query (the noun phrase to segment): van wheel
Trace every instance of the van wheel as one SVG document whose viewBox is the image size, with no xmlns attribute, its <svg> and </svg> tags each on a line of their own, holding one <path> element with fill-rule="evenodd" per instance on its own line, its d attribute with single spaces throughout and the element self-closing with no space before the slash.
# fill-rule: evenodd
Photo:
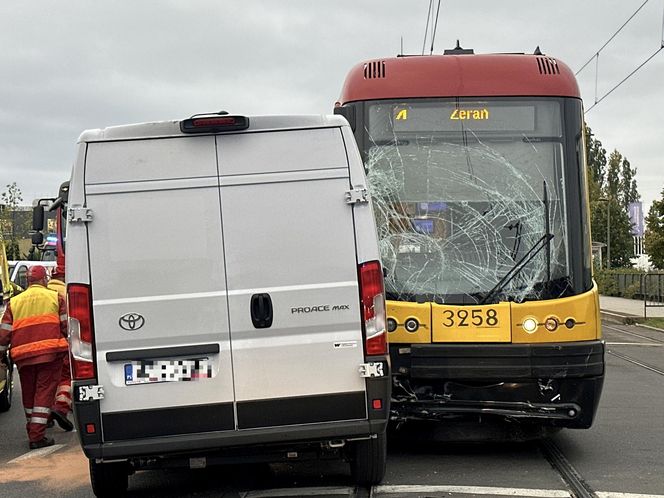
<svg viewBox="0 0 664 498">
<path fill-rule="evenodd" d="M 386 432 L 378 434 L 376 438 L 358 441 L 354 443 L 353 453 L 351 457 L 351 474 L 356 484 L 361 485 L 372 485 L 379 484 L 382 480 L 385 474 L 387 454 L 386 453 Z"/>
<path fill-rule="evenodd" d="M 124 495 L 128 488 L 128 484 L 129 466 L 127 462 L 99 463 L 91 459 L 89 462 L 91 486 L 96 497 L 115 497 Z"/>
<path fill-rule="evenodd" d="M 3 390 L 0 394 L 0 412 L 7 412 L 11 408 L 13 387 L 12 376 L 12 371 L 8 369 L 6 377 L 6 382 L 5 386 Z M 12 369 L 11 365 L 9 368 Z"/>
</svg>

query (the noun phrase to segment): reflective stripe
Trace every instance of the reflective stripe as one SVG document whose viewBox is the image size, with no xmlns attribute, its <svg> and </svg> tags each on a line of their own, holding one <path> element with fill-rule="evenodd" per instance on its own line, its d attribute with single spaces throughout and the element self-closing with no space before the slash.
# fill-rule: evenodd
<svg viewBox="0 0 664 498">
<path fill-rule="evenodd" d="M 57 392 L 62 393 L 70 393 L 71 391 L 71 384 L 62 384 L 58 386 L 57 391 Z"/>
<path fill-rule="evenodd" d="M 12 329 L 12 324 L 7 323 L 4 323 L 0 324 L 0 329 L 5 330 L 11 331 Z"/>
<path fill-rule="evenodd" d="M 40 407 L 36 406 L 34 407 L 33 408 L 33 413 L 42 413 L 49 414 L 50 412 L 50 408 L 46 407 Z"/>
<path fill-rule="evenodd" d="M 17 329 L 31 326 L 35 325 L 54 324 L 59 325 L 60 321 L 57 314 L 50 314 L 46 314 L 36 315 L 14 320 L 14 328 Z"/>
<path fill-rule="evenodd" d="M 34 417 L 30 418 L 29 423 L 32 423 L 46 425 L 48 422 L 48 418 L 37 417 L 33 416 Z"/>
<path fill-rule="evenodd" d="M 59 316 L 60 320 L 61 321 L 67 321 L 68 316 L 66 314 L 62 314 Z"/>
<path fill-rule="evenodd" d="M 63 402 L 69 405 L 71 405 L 71 399 L 69 396 L 65 395 L 57 395 L 55 399 L 56 402 Z"/>
<path fill-rule="evenodd" d="M 24 408 L 26 415 L 31 415 L 32 413 L 32 408 L 26 408 L 25 410 Z"/>
<path fill-rule="evenodd" d="M 65 338 L 62 337 L 58 339 L 48 339 L 34 342 L 14 347 L 12 350 L 12 354 L 15 359 L 17 359 L 21 356 L 36 352 L 38 353 L 45 350 L 54 349 L 60 349 L 64 350 L 68 349 L 68 344 Z"/>
</svg>

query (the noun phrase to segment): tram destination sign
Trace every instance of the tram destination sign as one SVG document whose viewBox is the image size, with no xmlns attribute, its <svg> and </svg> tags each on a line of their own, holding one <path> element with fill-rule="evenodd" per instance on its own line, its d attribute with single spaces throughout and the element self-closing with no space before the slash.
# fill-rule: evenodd
<svg viewBox="0 0 664 498">
<path fill-rule="evenodd" d="M 393 128 L 395 132 L 458 132 L 463 128 L 474 131 L 483 132 L 535 132 L 535 106 L 493 105 L 485 105 L 478 103 L 470 103 L 457 105 L 423 104 L 394 105 L 393 109 Z"/>
</svg>

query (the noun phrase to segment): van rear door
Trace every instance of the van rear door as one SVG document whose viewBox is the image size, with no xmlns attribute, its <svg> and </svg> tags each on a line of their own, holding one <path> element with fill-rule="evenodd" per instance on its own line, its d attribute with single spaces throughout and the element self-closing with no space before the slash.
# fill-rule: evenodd
<svg viewBox="0 0 664 498">
<path fill-rule="evenodd" d="M 214 136 L 191 137 L 88 143 L 86 163 L 86 201 L 94 216 L 88 226 L 89 250 L 98 381 L 105 388 L 105 398 L 100 401 L 105 441 L 166 435 L 234 429 L 233 391 L 218 178 Z"/>
<path fill-rule="evenodd" d="M 345 192 L 350 189 L 349 168 L 340 128 L 311 129 L 223 135 L 217 137 L 230 320 L 238 428 L 243 429 L 367 418 L 365 382 L 358 372 L 364 358 L 360 318 L 357 264 L 352 207 L 345 202 Z"/>
</svg>

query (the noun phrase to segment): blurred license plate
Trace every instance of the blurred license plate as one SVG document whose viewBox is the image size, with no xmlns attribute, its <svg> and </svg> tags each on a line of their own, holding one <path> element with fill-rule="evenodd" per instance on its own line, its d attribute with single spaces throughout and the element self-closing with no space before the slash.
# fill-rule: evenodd
<svg viewBox="0 0 664 498">
<path fill-rule="evenodd" d="M 124 369 L 125 384 L 130 385 L 151 383 L 170 382 L 193 381 L 212 377 L 212 368 L 211 363 L 208 358 L 202 358 L 200 359 L 170 360 L 149 360 L 137 361 L 125 364 Z"/>
</svg>

